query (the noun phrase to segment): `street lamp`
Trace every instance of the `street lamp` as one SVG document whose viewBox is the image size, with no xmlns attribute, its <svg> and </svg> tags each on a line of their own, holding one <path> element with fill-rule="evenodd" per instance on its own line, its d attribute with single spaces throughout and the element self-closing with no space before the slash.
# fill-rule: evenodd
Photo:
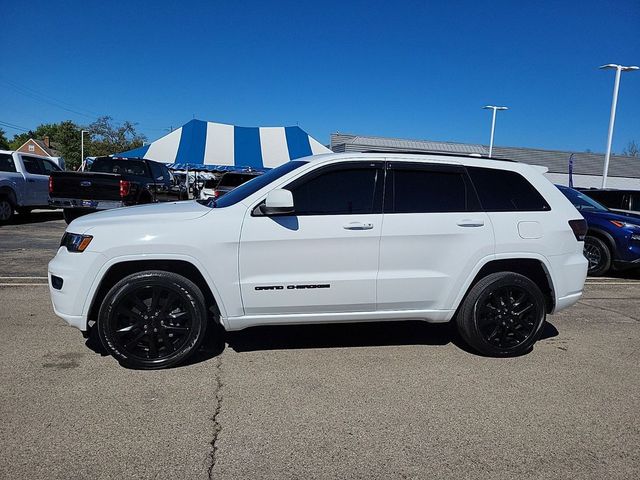
<svg viewBox="0 0 640 480">
<path fill-rule="evenodd" d="M 492 119 L 491 133 L 490 142 L 489 157 L 492 158 L 492 154 L 494 139 L 495 126 L 496 118 L 496 112 L 499 110 L 508 110 L 508 107 L 504 106 L 496 106 L 488 105 L 481 108 L 485 109 L 489 109 L 493 110 Z"/>
<path fill-rule="evenodd" d="M 84 134 L 86 133 L 90 133 L 90 132 L 83 130 L 81 130 L 81 169 L 83 172 L 85 168 L 84 149 Z"/>
<path fill-rule="evenodd" d="M 607 64 L 598 68 L 603 69 L 615 69 L 616 71 L 610 117 L 609 128 L 608 133 L 607 146 L 603 171 L 602 184 L 602 189 L 606 188 L 607 177 L 610 158 L 614 125 L 616 112 L 619 87 L 621 72 L 624 71 L 632 71 L 640 69 L 638 66 L 624 66 L 616 64 Z"/>
</svg>

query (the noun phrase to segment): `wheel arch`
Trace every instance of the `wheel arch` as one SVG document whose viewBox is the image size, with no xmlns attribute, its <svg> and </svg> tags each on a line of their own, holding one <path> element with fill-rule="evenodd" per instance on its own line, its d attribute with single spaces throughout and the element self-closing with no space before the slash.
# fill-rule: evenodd
<svg viewBox="0 0 640 480">
<path fill-rule="evenodd" d="M 216 321 L 220 322 L 220 301 L 198 267 L 189 261 L 180 259 L 135 259 L 131 260 L 123 260 L 112 264 L 102 276 L 98 285 L 92 297 L 87 316 L 87 327 L 89 322 L 97 319 L 102 300 L 110 289 L 119 281 L 130 274 L 151 270 L 160 270 L 179 274 L 195 283 L 201 290 L 205 298 L 207 310 L 213 313 Z"/>
<path fill-rule="evenodd" d="M 587 236 L 592 236 L 598 238 L 604 242 L 608 246 L 610 250 L 611 258 L 613 259 L 617 258 L 616 251 L 617 253 L 616 242 L 612 235 L 602 229 L 595 227 L 589 227 L 587 232 Z"/>
<path fill-rule="evenodd" d="M 463 294 L 459 299 L 455 306 L 456 310 L 459 309 L 470 290 L 483 278 L 493 273 L 502 272 L 511 272 L 520 274 L 530 279 L 539 287 L 545 298 L 547 313 L 553 312 L 555 308 L 556 298 L 554 286 L 551 274 L 549 268 L 542 259 L 531 257 L 515 257 L 513 258 L 501 258 L 489 260 L 480 267 L 472 280 L 467 286 Z"/>
<path fill-rule="evenodd" d="M 8 198 L 9 202 L 15 207 L 17 206 L 17 197 L 16 193 L 12 187 L 6 185 L 2 185 L 1 187 L 0 185 L 0 197 L 4 197 Z"/>
</svg>

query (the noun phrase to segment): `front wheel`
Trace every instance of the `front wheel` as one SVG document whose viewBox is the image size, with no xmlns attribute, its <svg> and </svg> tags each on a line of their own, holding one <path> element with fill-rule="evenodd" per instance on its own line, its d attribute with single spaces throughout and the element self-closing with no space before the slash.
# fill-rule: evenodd
<svg viewBox="0 0 640 480">
<path fill-rule="evenodd" d="M 527 352 L 539 338 L 546 315 L 545 298 L 536 284 L 525 276 L 511 272 L 498 272 L 487 276 L 473 286 L 463 302 L 456 318 L 456 322 L 460 335 L 472 348 L 482 354 L 492 356 L 514 356 Z"/>
<path fill-rule="evenodd" d="M 182 362 L 197 350 L 205 335 L 207 320 L 204 296 L 198 287 L 188 279 L 178 274 L 162 271 L 147 271 L 129 275 L 119 282 L 110 290 L 104 299 L 100 309 L 97 325 L 99 337 L 103 345 L 123 366 L 138 369 L 158 369 L 172 366 Z"/>
<path fill-rule="evenodd" d="M 606 243 L 597 237 L 587 236 L 585 239 L 583 252 L 588 261 L 588 276 L 601 276 L 607 273 L 611 266 L 611 253 Z"/>
<path fill-rule="evenodd" d="M 14 209 L 11 203 L 8 198 L 4 197 L 0 197 L 0 224 L 9 223 L 12 218 L 14 213 Z"/>
</svg>

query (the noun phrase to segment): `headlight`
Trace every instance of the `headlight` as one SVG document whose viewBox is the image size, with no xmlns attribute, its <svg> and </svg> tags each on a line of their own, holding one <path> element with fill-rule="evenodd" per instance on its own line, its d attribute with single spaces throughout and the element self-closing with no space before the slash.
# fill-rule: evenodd
<svg viewBox="0 0 640 480">
<path fill-rule="evenodd" d="M 610 224 L 611 223 L 620 228 L 635 228 L 640 229 L 640 225 L 624 222 L 616 220 L 610 220 Z"/>
<path fill-rule="evenodd" d="M 67 232 L 66 231 L 61 240 L 60 245 L 66 247 L 69 252 L 81 253 L 87 248 L 91 241 L 93 237 L 89 235 L 84 235 Z"/>
</svg>

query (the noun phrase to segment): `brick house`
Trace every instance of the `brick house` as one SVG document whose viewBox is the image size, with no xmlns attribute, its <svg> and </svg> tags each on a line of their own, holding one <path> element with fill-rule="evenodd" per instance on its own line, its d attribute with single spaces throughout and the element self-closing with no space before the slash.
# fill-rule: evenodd
<svg viewBox="0 0 640 480">
<path fill-rule="evenodd" d="M 59 157 L 61 154 L 52 147 L 48 136 L 45 136 L 43 140 L 39 140 L 31 138 L 22 145 L 16 151 L 23 153 L 28 153 L 45 156 L 54 157 Z"/>
</svg>

